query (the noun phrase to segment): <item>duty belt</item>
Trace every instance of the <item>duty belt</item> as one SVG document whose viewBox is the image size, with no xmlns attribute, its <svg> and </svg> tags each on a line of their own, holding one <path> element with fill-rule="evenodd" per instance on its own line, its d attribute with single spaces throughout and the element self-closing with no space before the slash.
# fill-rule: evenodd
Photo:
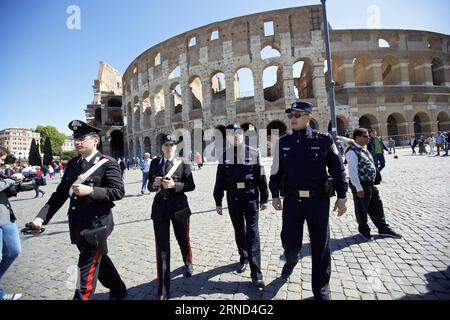
<svg viewBox="0 0 450 320">
<path fill-rule="evenodd" d="M 253 188 L 257 187 L 257 184 L 253 181 L 244 181 L 246 182 L 241 182 L 229 183 L 225 184 L 227 185 L 227 189 L 240 189 Z"/>
<path fill-rule="evenodd" d="M 326 194 L 325 193 L 324 189 L 319 189 L 303 190 L 287 189 L 286 192 L 287 195 L 295 196 L 301 198 L 308 198 L 321 196 Z"/>
</svg>

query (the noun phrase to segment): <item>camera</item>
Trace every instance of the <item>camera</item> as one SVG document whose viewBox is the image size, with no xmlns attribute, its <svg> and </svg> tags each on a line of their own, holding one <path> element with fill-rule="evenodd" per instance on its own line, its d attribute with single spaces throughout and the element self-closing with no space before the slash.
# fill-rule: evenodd
<svg viewBox="0 0 450 320">
<path fill-rule="evenodd" d="M 24 180 L 20 181 L 15 181 L 15 183 L 6 190 L 8 197 L 10 197 L 17 196 L 18 192 L 28 191 L 32 191 L 36 189 L 37 187 L 46 185 L 46 181 L 44 177 L 39 177 L 35 176 L 33 177 L 26 177 Z"/>
</svg>

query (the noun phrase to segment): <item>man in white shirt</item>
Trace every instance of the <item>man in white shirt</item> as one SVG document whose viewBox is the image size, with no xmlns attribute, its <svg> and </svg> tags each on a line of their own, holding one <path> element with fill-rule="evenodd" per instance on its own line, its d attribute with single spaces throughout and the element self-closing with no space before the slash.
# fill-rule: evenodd
<svg viewBox="0 0 450 320">
<path fill-rule="evenodd" d="M 358 230 L 360 234 L 365 240 L 369 241 L 373 240 L 368 223 L 368 214 L 377 228 L 380 236 L 385 236 L 397 238 L 401 238 L 401 235 L 392 230 L 386 222 L 382 202 L 377 188 L 374 183 L 377 171 L 374 161 L 371 154 L 366 147 L 369 141 L 369 134 L 367 129 L 359 128 L 354 130 L 353 137 L 355 143 L 347 149 L 345 153 L 348 165 L 348 174 L 350 181 L 350 186 L 353 196 L 356 219 L 358 223 Z"/>
<path fill-rule="evenodd" d="M 144 154 L 144 159 L 142 163 L 141 168 L 143 174 L 141 190 L 141 194 L 144 194 L 147 187 L 149 176 L 150 165 L 151 161 L 149 152 Z"/>
</svg>

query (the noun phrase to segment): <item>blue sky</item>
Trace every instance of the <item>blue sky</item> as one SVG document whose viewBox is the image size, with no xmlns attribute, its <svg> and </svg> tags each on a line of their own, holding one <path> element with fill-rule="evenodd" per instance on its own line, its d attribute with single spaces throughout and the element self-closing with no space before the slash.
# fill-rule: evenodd
<svg viewBox="0 0 450 320">
<path fill-rule="evenodd" d="M 105 60 L 122 73 L 133 59 L 148 48 L 173 36 L 210 23 L 257 12 L 307 5 L 320 4 L 320 0 L 313 1 L 263 0 L 192 1 L 96 0 L 19 0 L 0 2 L 0 85 L 1 107 L 0 128 L 13 127 L 35 128 L 39 124 L 56 126 L 60 130 L 69 134 L 67 123 L 74 118 L 84 120 L 84 107 L 93 100 L 92 85 L 98 71 L 99 61 Z M 380 28 L 424 30 L 450 34 L 450 2 L 446 0 L 394 0 L 327 0 L 328 20 L 334 29 L 366 28 L 370 17 L 366 9 L 373 4 L 380 8 Z M 69 30 L 65 24 L 70 14 L 65 12 L 70 5 L 78 5 L 81 11 L 81 29 Z"/>
</svg>

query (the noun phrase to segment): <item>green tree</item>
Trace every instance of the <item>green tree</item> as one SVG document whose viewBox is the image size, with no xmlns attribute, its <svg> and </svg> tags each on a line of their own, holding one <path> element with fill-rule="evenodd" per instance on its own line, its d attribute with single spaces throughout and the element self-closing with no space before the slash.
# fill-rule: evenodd
<svg viewBox="0 0 450 320">
<path fill-rule="evenodd" d="M 44 145 L 44 141 L 48 138 L 50 139 L 51 147 L 52 147 L 53 155 L 58 155 L 59 157 L 62 153 L 62 146 L 64 142 L 66 139 L 66 134 L 60 132 L 53 126 L 49 126 L 51 125 L 46 126 L 38 125 L 35 131 L 39 133 L 40 133 L 41 137 L 40 145 Z"/>
<path fill-rule="evenodd" d="M 63 151 L 62 155 L 61 156 L 61 160 L 70 160 L 78 155 L 76 151 L 74 150 L 70 150 L 72 151 Z"/>
<path fill-rule="evenodd" d="M 28 160 L 29 165 L 36 166 L 40 166 L 42 165 L 42 161 L 39 150 L 39 146 L 36 143 L 35 139 L 33 137 L 31 144 Z"/>
<path fill-rule="evenodd" d="M 43 164 L 46 166 L 50 165 L 52 163 L 53 159 L 52 147 L 51 142 L 49 137 L 48 136 L 45 140 L 44 147 L 44 159 Z"/>
<path fill-rule="evenodd" d="M 7 151 L 7 155 L 4 161 L 6 165 L 7 164 L 15 164 L 17 160 L 17 159 L 13 154 L 12 155 L 8 149 L 5 151 Z"/>
</svg>

